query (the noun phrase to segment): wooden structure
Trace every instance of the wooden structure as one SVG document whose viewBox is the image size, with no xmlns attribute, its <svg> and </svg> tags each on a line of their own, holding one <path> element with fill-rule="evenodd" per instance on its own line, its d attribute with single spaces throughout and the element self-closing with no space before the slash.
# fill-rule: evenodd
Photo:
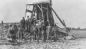
<svg viewBox="0 0 86 49">
<path fill-rule="evenodd" d="M 41 27 L 44 32 L 43 35 L 44 33 L 44 38 L 45 38 L 49 35 L 45 35 L 49 33 L 48 32 L 52 32 L 50 31 L 47 32 L 47 29 L 48 31 L 47 27 L 50 26 L 52 28 L 56 26 L 53 16 L 52 12 L 54 12 L 57 17 L 61 23 L 65 28 L 67 28 L 64 21 L 63 22 L 57 14 L 52 7 L 52 0 L 36 0 L 32 1 L 28 0 L 29 4 L 28 2 L 26 5 L 26 8 L 25 17 L 28 17 L 29 15 L 29 19 L 34 20 L 32 19 L 37 19 L 34 21 L 42 21 L 43 23 L 43 28 Z M 26 14 L 29 13 L 31 15 Z M 34 23 L 35 25 L 37 24 L 35 23 Z M 29 2 L 29 1 L 30 1 L 31 2 Z M 32 25 L 33 25 L 33 24 L 32 23 Z M 42 26 L 42 25 L 41 24 L 41 26 Z M 39 31 L 38 30 L 38 32 L 39 32 Z"/>
</svg>

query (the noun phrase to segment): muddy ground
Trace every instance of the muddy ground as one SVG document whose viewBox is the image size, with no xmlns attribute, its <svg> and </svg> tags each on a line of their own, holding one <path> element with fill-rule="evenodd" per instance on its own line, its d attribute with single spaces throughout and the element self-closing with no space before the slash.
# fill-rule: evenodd
<svg viewBox="0 0 86 49">
<path fill-rule="evenodd" d="M 27 44 L 12 46 L 14 45 L 0 45 L 0 49 L 86 49 L 86 38 L 79 38 L 81 39 L 71 40 L 67 40 L 63 42 L 57 42 L 43 43 L 39 43 L 39 44 L 35 42 L 29 43 L 31 42 L 25 43 Z"/>
</svg>

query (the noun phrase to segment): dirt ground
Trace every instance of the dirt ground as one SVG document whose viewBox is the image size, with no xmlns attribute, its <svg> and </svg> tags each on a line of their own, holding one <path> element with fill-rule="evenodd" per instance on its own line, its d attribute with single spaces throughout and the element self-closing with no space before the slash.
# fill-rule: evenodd
<svg viewBox="0 0 86 49">
<path fill-rule="evenodd" d="M 82 38 L 80 39 L 72 40 L 68 40 L 64 42 L 58 42 L 44 43 L 38 43 L 40 44 L 36 43 L 27 43 L 23 45 L 18 46 L 20 45 L 15 46 L 9 45 L 0 45 L 0 49 L 86 49 L 86 38 Z"/>
</svg>

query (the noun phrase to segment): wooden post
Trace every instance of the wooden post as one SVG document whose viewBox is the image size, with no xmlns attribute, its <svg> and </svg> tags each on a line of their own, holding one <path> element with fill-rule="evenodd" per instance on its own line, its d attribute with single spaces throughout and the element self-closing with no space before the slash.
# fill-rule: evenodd
<svg viewBox="0 0 86 49">
<path fill-rule="evenodd" d="M 50 4 L 52 7 L 52 0 L 50 0 Z"/>
<path fill-rule="evenodd" d="M 51 8 L 52 10 L 55 14 L 63 26 L 66 28 L 66 25 L 65 24 L 60 18 L 54 10 L 55 9 Z"/>
<path fill-rule="evenodd" d="M 1 23 L 2 30 L 1 35 L 1 39 L 3 39 L 3 32 L 4 34 L 3 27 L 3 20 Z"/>
</svg>

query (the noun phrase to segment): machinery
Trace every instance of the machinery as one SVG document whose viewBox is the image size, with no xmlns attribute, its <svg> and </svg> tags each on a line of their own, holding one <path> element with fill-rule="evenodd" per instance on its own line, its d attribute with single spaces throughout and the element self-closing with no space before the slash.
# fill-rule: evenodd
<svg viewBox="0 0 86 49">
<path fill-rule="evenodd" d="M 56 35 L 54 34 L 58 34 L 58 32 L 54 32 L 57 30 L 54 28 L 59 26 L 56 26 L 56 24 L 54 20 L 52 12 L 56 15 L 59 20 L 66 30 L 69 30 L 68 29 L 65 24 L 65 22 L 61 20 L 57 14 L 52 7 L 52 0 L 32 0 L 34 1 L 27 0 L 26 9 L 25 13 L 25 17 L 28 17 L 32 22 L 35 18 L 35 22 L 31 23 L 31 24 L 30 28 L 33 28 L 31 26 L 36 26 L 38 30 L 38 32 L 37 30 L 38 34 L 42 34 L 44 39 L 42 40 L 46 40 L 49 39 L 50 36 L 58 36 Z M 65 35 L 67 35 L 67 33 L 65 33 L 59 32 Z M 30 32 L 34 30 L 32 29 L 31 29 Z M 67 31 L 67 32 L 68 32 L 69 31 Z"/>
</svg>

